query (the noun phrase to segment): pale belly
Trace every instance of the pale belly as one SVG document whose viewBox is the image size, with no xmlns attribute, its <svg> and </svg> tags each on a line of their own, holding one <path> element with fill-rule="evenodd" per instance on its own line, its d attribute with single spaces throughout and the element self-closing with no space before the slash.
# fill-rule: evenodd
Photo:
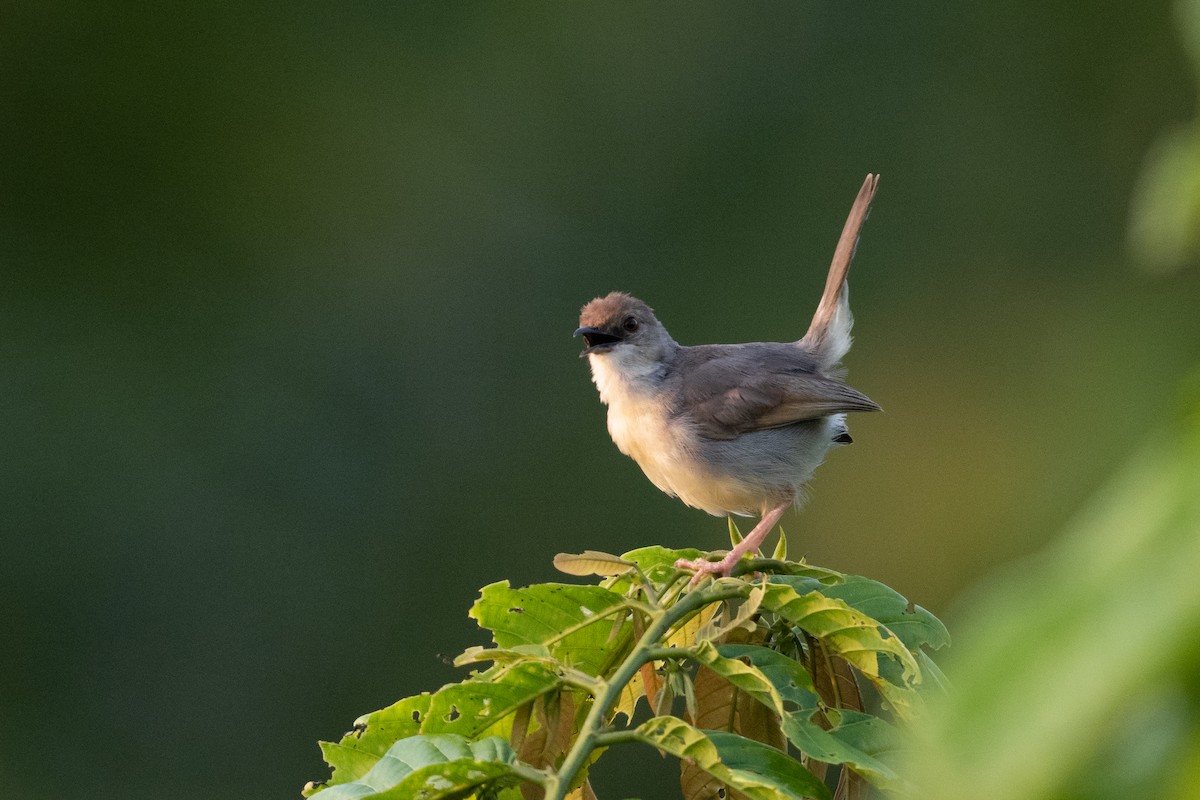
<svg viewBox="0 0 1200 800">
<path fill-rule="evenodd" d="M 691 429 L 678 419 L 670 420 L 648 402 L 628 401 L 610 405 L 608 416 L 609 433 L 620 450 L 634 460 L 653 484 L 669 495 L 675 496 L 688 505 L 718 516 L 729 514 L 758 514 L 792 495 L 798 487 L 791 476 L 772 476 L 770 485 L 764 485 L 753 469 L 741 470 L 735 462 L 729 465 L 733 469 L 715 469 L 705 455 L 724 455 L 705 452 L 716 446 L 731 452 L 739 446 L 732 443 L 701 442 Z"/>
<path fill-rule="evenodd" d="M 832 427 L 841 423 L 841 415 L 781 428 L 748 433 L 731 440 L 702 439 L 684 419 L 670 416 L 645 383 L 622 380 L 604 357 L 592 357 L 593 376 L 608 411 L 608 431 L 621 452 L 633 458 L 654 485 L 689 505 L 715 515 L 761 513 L 784 502 L 794 501 L 832 445 Z"/>
</svg>

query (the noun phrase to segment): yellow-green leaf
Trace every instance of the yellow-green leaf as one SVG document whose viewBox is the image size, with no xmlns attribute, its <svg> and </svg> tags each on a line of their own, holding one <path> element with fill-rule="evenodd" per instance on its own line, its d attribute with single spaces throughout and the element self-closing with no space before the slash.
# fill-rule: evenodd
<svg viewBox="0 0 1200 800">
<path fill-rule="evenodd" d="M 579 554 L 558 553 L 552 561 L 556 569 L 566 574 L 577 576 L 595 575 L 608 577 L 623 574 L 636 568 L 636 564 L 614 555 L 592 550 L 586 550 Z"/>
<path fill-rule="evenodd" d="M 688 760 L 720 782 L 754 800 L 794 800 L 800 798 L 829 799 L 829 791 L 814 775 L 785 753 L 772 747 L 735 734 L 717 731 L 703 731 L 675 717 L 655 717 L 638 727 L 637 734 L 641 740 L 682 760 Z"/>
</svg>

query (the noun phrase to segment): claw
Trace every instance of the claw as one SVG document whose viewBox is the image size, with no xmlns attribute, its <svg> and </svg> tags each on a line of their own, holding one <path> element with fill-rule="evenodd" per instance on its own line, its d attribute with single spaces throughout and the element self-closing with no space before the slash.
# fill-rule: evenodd
<svg viewBox="0 0 1200 800">
<path fill-rule="evenodd" d="M 676 569 L 696 571 L 689 583 L 689 587 L 694 587 L 702 580 L 705 575 L 712 575 L 716 577 L 728 577 L 737 561 L 726 558 L 719 561 L 709 561 L 701 559 L 694 560 L 680 559 L 675 562 Z"/>
</svg>

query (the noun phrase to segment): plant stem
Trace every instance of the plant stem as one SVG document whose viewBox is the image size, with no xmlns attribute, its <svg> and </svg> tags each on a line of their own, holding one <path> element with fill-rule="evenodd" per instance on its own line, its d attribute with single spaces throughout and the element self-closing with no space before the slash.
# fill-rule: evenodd
<svg viewBox="0 0 1200 800">
<path fill-rule="evenodd" d="M 605 747 L 630 742 L 639 741 L 641 737 L 635 728 L 598 733 L 595 738 L 595 747 Z"/>
<path fill-rule="evenodd" d="M 669 647 L 652 647 L 645 652 L 645 661 L 659 661 L 677 658 L 687 658 L 693 656 L 693 651 L 687 648 Z"/>
<path fill-rule="evenodd" d="M 608 681 L 598 679 L 592 706 L 573 746 L 567 754 L 557 775 L 548 776 L 545 785 L 545 800 L 563 800 L 575 777 L 597 745 L 608 710 L 619 697 L 621 692 L 641 666 L 663 650 L 657 643 L 672 625 L 710 603 L 741 596 L 744 592 L 736 586 L 713 592 L 698 591 L 690 593 L 672 607 L 654 614 L 650 625 Z M 617 740 L 613 733 L 603 735 L 609 741 Z"/>
</svg>

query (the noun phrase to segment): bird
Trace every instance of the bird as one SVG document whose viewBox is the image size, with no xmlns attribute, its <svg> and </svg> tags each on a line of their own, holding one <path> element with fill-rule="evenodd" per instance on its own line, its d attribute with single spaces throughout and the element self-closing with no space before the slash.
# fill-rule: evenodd
<svg viewBox="0 0 1200 800">
<path fill-rule="evenodd" d="M 706 575 L 727 576 L 747 553 L 755 553 L 786 510 L 801 502 L 813 474 L 832 448 L 852 442 L 845 414 L 882 410 L 876 402 L 844 382 L 841 362 L 851 346 L 852 317 L 848 296 L 848 274 L 878 183 L 878 174 L 868 174 L 853 204 L 833 255 L 822 296 L 805 335 L 796 341 L 684 346 L 675 341 L 647 303 L 624 292 L 613 292 L 584 304 L 575 335 L 583 338 L 581 357 L 586 357 L 602 403 L 607 406 L 607 429 L 618 450 L 633 459 L 656 487 L 690 506 L 717 516 L 760 516 L 757 525 L 721 559 L 679 559 L 676 567 L 694 572 L 693 585 Z"/>
</svg>

